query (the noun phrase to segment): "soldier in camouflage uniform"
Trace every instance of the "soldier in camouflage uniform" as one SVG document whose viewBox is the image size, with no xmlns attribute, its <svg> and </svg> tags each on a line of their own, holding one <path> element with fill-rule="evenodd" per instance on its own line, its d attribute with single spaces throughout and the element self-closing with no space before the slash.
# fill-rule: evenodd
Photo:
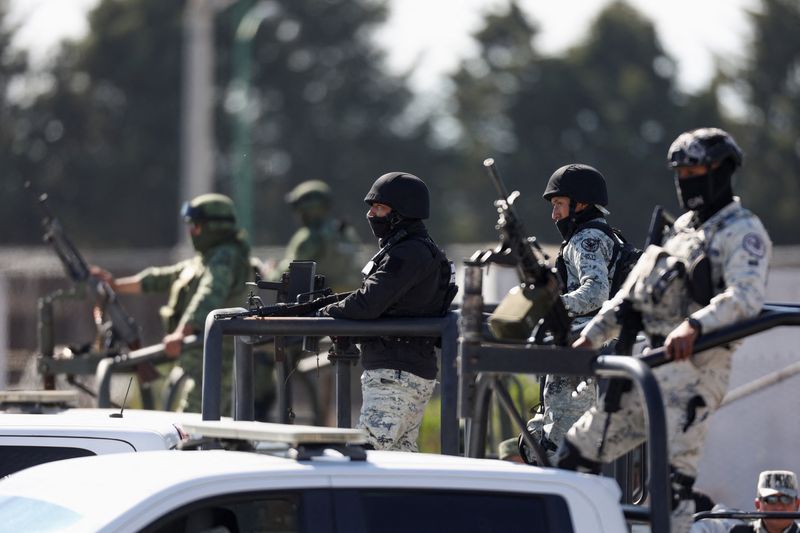
<svg viewBox="0 0 800 533">
<path fill-rule="evenodd" d="M 226 196 L 219 194 L 204 194 L 184 204 L 181 213 L 187 223 L 193 245 L 197 253 L 191 258 L 170 266 L 148 268 L 133 276 L 115 279 L 107 271 L 95 270 L 120 294 L 159 292 L 169 292 L 168 303 L 159 310 L 167 333 L 163 339 L 168 357 L 179 358 L 178 363 L 196 383 L 189 395 L 186 410 L 199 412 L 201 407 L 202 359 L 202 347 L 181 350 L 183 339 L 190 334 L 203 335 L 207 313 L 219 308 L 239 307 L 246 301 L 247 293 L 245 283 L 254 277 L 250 261 L 250 248 L 243 231 L 237 228 L 233 202 Z M 226 337 L 223 355 L 223 413 L 230 410 L 230 394 L 233 346 L 231 337 Z M 160 371 L 166 375 L 174 365 L 165 365 Z M 179 409 L 183 406 L 171 406 Z"/>
<path fill-rule="evenodd" d="M 343 292 L 355 289 L 360 285 L 360 277 L 355 262 L 359 251 L 360 241 L 353 227 L 344 221 L 330 216 L 331 200 L 331 190 L 327 184 L 319 180 L 311 180 L 300 183 L 286 196 L 286 200 L 300 220 L 303 225 L 292 237 L 287 247 L 285 256 L 270 276 L 274 279 L 278 279 L 281 273 L 289 269 L 289 264 L 295 260 L 314 260 L 317 264 L 316 273 L 326 275 L 326 284 L 336 292 Z"/>
<path fill-rule="evenodd" d="M 605 180 L 601 173 L 592 167 L 584 164 L 570 164 L 557 169 L 549 180 L 542 197 L 553 207 L 551 216 L 564 240 L 555 264 L 561 277 L 563 293 L 561 297 L 567 311 L 573 319 L 573 327 L 585 324 L 609 298 L 609 289 L 615 266 L 611 264 L 615 244 L 614 240 L 602 230 L 595 227 L 580 227 L 588 222 L 606 225 L 608 197 Z M 595 381 L 577 376 L 563 376 L 547 375 L 543 395 L 543 413 L 538 414 L 527 423 L 528 430 L 551 458 L 567 431 L 580 416 L 594 404 L 596 394 Z M 519 444 L 524 458 L 531 464 L 535 463 L 535 456 L 520 437 Z"/>
<path fill-rule="evenodd" d="M 683 133 L 669 148 L 669 164 L 675 171 L 675 181 L 680 202 L 689 211 L 677 219 L 662 247 L 649 246 L 619 291 L 584 328 L 574 347 L 593 348 L 618 334 L 628 312 L 640 312 L 644 330 L 653 346 L 664 345 L 667 354 L 674 362 L 654 369 L 665 403 L 673 501 L 672 531 L 686 532 L 691 525 L 694 508 L 691 492 L 710 415 L 717 409 L 727 389 L 734 343 L 692 355 L 694 341 L 700 335 L 757 315 L 763 306 L 771 241 L 757 216 L 744 208 L 732 193 L 731 176 L 742 161 L 742 152 L 727 132 L 714 128 L 705 128 Z M 619 411 L 611 414 L 596 406 L 587 411 L 569 431 L 558 452 L 558 467 L 582 471 L 599 471 L 599 463 L 614 460 L 643 442 L 646 436 L 643 409 L 640 396 L 632 389 L 619 397 Z"/>
<path fill-rule="evenodd" d="M 423 222 L 429 215 L 429 191 L 424 182 L 414 175 L 394 171 L 377 179 L 364 199 L 368 205 L 367 220 L 375 236 L 379 239 L 380 250 L 361 272 L 366 276 L 361 287 L 342 301 L 321 309 L 318 315 L 350 319 L 373 319 L 381 317 L 410 317 L 443 316 L 453 298 L 450 264 L 444 254 L 431 239 Z M 361 339 L 362 362 L 364 369 L 361 379 L 363 400 L 358 426 L 367 430 L 369 442 L 375 449 L 417 451 L 417 438 L 425 407 L 433 393 L 437 371 L 435 339 L 423 337 L 396 337 L 386 336 Z"/>
</svg>

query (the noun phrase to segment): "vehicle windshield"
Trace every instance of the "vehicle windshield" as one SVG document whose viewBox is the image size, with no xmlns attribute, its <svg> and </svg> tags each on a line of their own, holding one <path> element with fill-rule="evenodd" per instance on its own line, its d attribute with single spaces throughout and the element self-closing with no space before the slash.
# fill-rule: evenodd
<svg viewBox="0 0 800 533">
<path fill-rule="evenodd" d="M 47 501 L 24 497 L 14 496 L 0 496 L 0 533 L 26 531 L 49 532 L 60 531 L 77 523 L 82 517 L 78 512 Z"/>
</svg>

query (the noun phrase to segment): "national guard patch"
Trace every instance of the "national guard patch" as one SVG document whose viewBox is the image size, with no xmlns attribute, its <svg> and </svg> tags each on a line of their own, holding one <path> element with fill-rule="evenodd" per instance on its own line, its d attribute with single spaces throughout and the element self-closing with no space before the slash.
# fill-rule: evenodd
<svg viewBox="0 0 800 533">
<path fill-rule="evenodd" d="M 581 246 L 585 251 L 590 252 L 594 252 L 598 250 L 600 243 L 599 239 L 592 238 L 588 238 L 580 242 Z"/>
<path fill-rule="evenodd" d="M 744 250 L 753 255 L 759 258 L 763 258 L 766 251 L 765 244 L 759 235 L 755 233 L 749 233 L 744 236 L 742 243 Z"/>
</svg>

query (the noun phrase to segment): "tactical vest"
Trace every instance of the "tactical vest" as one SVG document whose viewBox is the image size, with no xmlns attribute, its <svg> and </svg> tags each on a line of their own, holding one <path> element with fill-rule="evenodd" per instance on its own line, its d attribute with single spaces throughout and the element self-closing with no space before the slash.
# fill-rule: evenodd
<svg viewBox="0 0 800 533">
<path fill-rule="evenodd" d="M 439 269 L 440 275 L 439 288 L 444 296 L 441 309 L 440 315 L 444 316 L 447 312 L 458 291 L 458 287 L 455 281 L 455 266 L 429 236 L 409 234 L 405 229 L 401 229 L 391 236 L 384 246 L 367 262 L 361 272 L 365 279 L 374 272 L 380 262 L 390 249 L 406 239 L 413 239 L 424 243 L 431 253 L 433 258 L 440 257 L 439 263 L 434 263 L 434 267 Z"/>
</svg>

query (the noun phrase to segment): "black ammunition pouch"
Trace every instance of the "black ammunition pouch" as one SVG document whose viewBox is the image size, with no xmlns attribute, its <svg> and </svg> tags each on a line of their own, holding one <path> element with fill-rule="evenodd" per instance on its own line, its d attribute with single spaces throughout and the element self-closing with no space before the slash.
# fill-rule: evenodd
<svg viewBox="0 0 800 533">
<path fill-rule="evenodd" d="M 693 500 L 693 486 L 695 481 L 694 477 L 689 476 L 679 473 L 674 467 L 670 466 L 671 509 L 676 509 L 682 500 Z"/>
<path fill-rule="evenodd" d="M 687 268 L 687 285 L 689 293 L 693 301 L 700 305 L 704 306 L 708 305 L 713 295 L 713 288 L 711 276 L 711 262 L 707 256 L 704 254 L 694 260 L 691 265 Z"/>
<path fill-rule="evenodd" d="M 622 394 L 632 390 L 632 381 L 625 378 L 610 378 L 598 380 L 598 404 L 605 413 L 614 413 L 620 410 L 620 402 Z"/>
</svg>

